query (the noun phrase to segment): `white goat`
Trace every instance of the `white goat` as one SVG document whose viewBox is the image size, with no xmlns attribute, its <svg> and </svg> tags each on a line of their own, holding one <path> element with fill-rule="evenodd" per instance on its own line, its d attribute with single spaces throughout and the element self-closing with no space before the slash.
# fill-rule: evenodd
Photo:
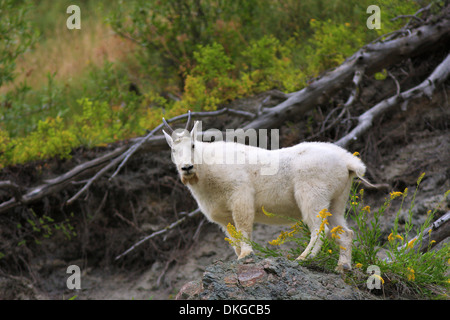
<svg viewBox="0 0 450 320">
<path fill-rule="evenodd" d="M 268 217 L 263 213 L 262 208 L 281 216 L 285 216 L 303 220 L 308 226 L 311 232 L 311 239 L 305 250 L 297 259 L 304 259 L 314 257 L 320 249 L 323 243 L 319 234 L 319 229 L 323 219 L 317 216 L 322 209 L 328 209 L 332 215 L 328 218 L 329 228 L 325 226 L 326 233 L 334 227 L 341 226 L 343 231 L 336 240 L 341 249 L 337 270 L 351 269 L 351 256 L 353 232 L 347 226 L 344 215 L 353 177 L 357 176 L 361 179 L 365 172 L 365 166 L 361 160 L 342 148 L 330 143 L 308 142 L 276 150 L 268 150 L 238 143 L 217 141 L 212 143 L 197 141 L 197 120 L 191 132 L 187 131 L 190 119 L 183 132 L 177 133 L 163 120 L 171 135 L 163 131 L 167 141 L 172 150 L 172 160 L 176 165 L 182 181 L 189 189 L 196 200 L 201 210 L 208 219 L 220 225 L 227 234 L 226 226 L 230 223 L 247 238 L 250 240 L 254 223 L 277 224 L 290 224 L 288 220 L 277 217 Z M 239 260 L 253 252 L 249 244 L 241 241 L 235 250 Z M 278 164 L 277 173 L 270 175 L 261 175 L 261 170 L 274 162 Z M 224 159 L 235 159 L 239 154 L 245 158 L 245 163 L 235 163 L 227 164 Z M 259 159 L 256 163 L 251 163 L 251 157 Z"/>
</svg>

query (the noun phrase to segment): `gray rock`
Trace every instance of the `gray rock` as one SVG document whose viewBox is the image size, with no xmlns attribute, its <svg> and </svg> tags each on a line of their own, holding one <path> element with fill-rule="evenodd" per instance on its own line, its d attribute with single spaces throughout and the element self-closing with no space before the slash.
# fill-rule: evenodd
<svg viewBox="0 0 450 320">
<path fill-rule="evenodd" d="M 192 281 L 183 286 L 175 299 L 180 300 L 274 300 L 278 299 L 285 300 L 358 300 L 377 299 L 374 296 L 346 283 L 339 274 L 314 271 L 301 266 L 297 262 L 288 260 L 284 258 L 262 258 L 253 255 L 249 258 L 230 261 L 217 261 L 207 267 L 201 280 Z"/>
</svg>

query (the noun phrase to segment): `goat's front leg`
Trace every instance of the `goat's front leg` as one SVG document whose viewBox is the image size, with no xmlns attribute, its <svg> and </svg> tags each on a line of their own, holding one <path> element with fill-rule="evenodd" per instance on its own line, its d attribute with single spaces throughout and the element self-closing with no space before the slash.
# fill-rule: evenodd
<svg viewBox="0 0 450 320">
<path fill-rule="evenodd" d="M 251 240 L 254 218 L 254 213 L 255 215 L 252 199 L 251 197 L 246 197 L 243 192 L 233 203 L 232 210 L 232 215 L 235 227 L 237 231 L 242 233 L 242 237 L 246 240 L 241 240 L 239 244 L 240 250 L 235 250 L 238 255 L 238 259 L 241 259 L 254 252 L 250 243 L 247 242 Z"/>
</svg>

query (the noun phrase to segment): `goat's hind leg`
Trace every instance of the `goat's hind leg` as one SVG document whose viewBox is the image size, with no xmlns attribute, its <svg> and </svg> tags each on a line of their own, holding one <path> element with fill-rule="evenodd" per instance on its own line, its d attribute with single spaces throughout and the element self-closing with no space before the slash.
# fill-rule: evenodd
<svg viewBox="0 0 450 320">
<path fill-rule="evenodd" d="M 336 271 L 341 272 L 345 270 L 351 270 L 351 266 L 353 238 L 354 234 L 352 230 L 348 228 L 345 218 L 346 201 L 347 201 L 350 190 L 351 184 L 351 180 L 350 180 L 340 196 L 332 200 L 330 211 L 332 215 L 329 219 L 330 225 L 330 229 L 337 228 L 334 233 L 335 237 L 334 238 L 335 242 L 339 245 L 340 249 L 340 254 Z"/>
<path fill-rule="evenodd" d="M 306 248 L 303 252 L 296 260 L 305 260 L 309 258 L 314 258 L 320 250 L 323 244 L 323 242 L 320 228 L 322 224 L 322 218 L 318 217 L 319 212 L 324 209 L 328 209 L 329 205 L 329 201 L 319 196 L 313 198 L 309 196 L 310 197 L 305 197 L 301 195 L 309 195 L 308 191 L 312 188 L 306 187 L 307 190 L 297 190 L 296 197 L 297 204 L 299 205 L 304 221 L 308 226 L 311 232 L 311 238 L 309 243 Z M 327 235 L 328 229 L 325 224 L 323 230 Z"/>
</svg>

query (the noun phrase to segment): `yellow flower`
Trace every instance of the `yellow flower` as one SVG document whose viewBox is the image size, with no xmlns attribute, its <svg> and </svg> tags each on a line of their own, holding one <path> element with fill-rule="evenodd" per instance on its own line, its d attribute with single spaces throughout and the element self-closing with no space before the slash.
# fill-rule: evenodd
<svg viewBox="0 0 450 320">
<path fill-rule="evenodd" d="M 400 192 L 391 192 L 390 194 L 390 198 L 392 199 L 396 199 L 395 198 L 402 195 L 404 193 Z"/>
<path fill-rule="evenodd" d="M 346 22 L 344 25 L 347 27 L 351 26 L 350 25 L 350 23 Z"/>
<path fill-rule="evenodd" d="M 331 230 L 331 234 L 333 239 L 340 239 L 339 233 L 340 234 L 342 234 L 346 231 L 344 231 L 342 226 L 339 225 L 337 226 Z"/>
<path fill-rule="evenodd" d="M 317 216 L 319 218 L 325 219 L 329 216 L 333 216 L 332 215 L 330 212 L 329 213 L 327 209 L 322 209 L 324 210 L 321 210 Z"/>
<path fill-rule="evenodd" d="M 289 231 L 282 231 L 279 236 L 275 239 L 269 242 L 269 244 L 274 245 L 279 245 L 283 244 L 286 240 L 287 238 L 292 237 L 298 232 L 300 231 L 300 226 L 299 228 L 298 223 L 297 223 L 291 227 L 292 231 L 288 232 Z"/>
<path fill-rule="evenodd" d="M 411 268 L 407 267 L 409 268 L 407 268 L 409 272 L 407 276 L 408 280 L 413 281 L 415 280 L 415 271 Z"/>
<path fill-rule="evenodd" d="M 325 226 L 325 225 L 329 225 L 327 218 L 328 216 L 332 216 L 332 214 L 331 213 L 326 210 L 328 209 L 325 209 L 321 210 L 317 216 L 317 217 L 322 219 L 322 221 L 318 231 L 317 234 L 321 233 L 324 230 Z"/>
<path fill-rule="evenodd" d="M 360 263 L 358 263 L 354 266 L 357 268 L 362 268 L 363 265 Z"/>
<path fill-rule="evenodd" d="M 366 212 L 370 213 L 370 206 L 364 206 L 366 207 L 362 208 L 363 211 L 368 211 Z"/>
<path fill-rule="evenodd" d="M 417 240 L 417 238 L 415 238 L 408 242 L 408 243 L 407 247 L 410 249 L 412 249 L 414 245 L 414 244 Z"/>
<path fill-rule="evenodd" d="M 233 238 L 237 240 L 241 240 L 243 237 L 242 233 L 241 231 L 237 231 L 235 227 L 230 223 L 227 226 L 227 230 L 229 235 Z"/>
<path fill-rule="evenodd" d="M 332 251 L 331 248 L 330 250 L 329 248 L 328 253 L 330 253 L 331 255 Z"/>
<path fill-rule="evenodd" d="M 403 237 L 402 237 L 399 235 L 393 235 L 393 233 L 391 233 L 388 237 L 388 241 L 390 242 L 396 239 L 397 238 L 403 241 Z"/>
<path fill-rule="evenodd" d="M 342 250 L 346 251 L 347 249 L 345 247 L 341 246 L 339 246 L 341 250 Z"/>
<path fill-rule="evenodd" d="M 353 156 L 358 156 L 361 154 L 359 152 L 355 152 L 354 151 Z"/>
<path fill-rule="evenodd" d="M 276 240 L 269 241 L 268 243 L 275 246 L 276 245 L 280 245 L 279 241 L 277 240 L 279 239 L 274 239 Z"/>
</svg>

